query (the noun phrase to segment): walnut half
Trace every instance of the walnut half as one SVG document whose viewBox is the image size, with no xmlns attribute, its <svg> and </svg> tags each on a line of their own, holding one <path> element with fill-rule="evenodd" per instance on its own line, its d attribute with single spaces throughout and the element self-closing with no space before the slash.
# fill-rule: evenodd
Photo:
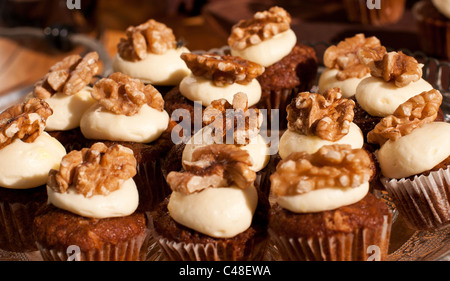
<svg viewBox="0 0 450 281">
<path fill-rule="evenodd" d="M 372 76 L 380 78 L 387 82 L 393 82 L 398 87 L 403 87 L 413 82 L 420 80 L 422 76 L 422 70 L 423 64 L 421 64 L 413 57 L 407 55 L 402 52 L 387 52 L 381 49 L 374 49 L 370 50 L 363 48 L 358 51 L 358 56 L 362 62 L 370 68 Z"/>
<path fill-rule="evenodd" d="M 433 122 L 437 117 L 440 106 L 443 98 L 441 93 L 435 89 L 423 92 L 420 94 L 410 98 L 396 109 L 392 115 L 385 117 L 377 124 L 373 130 L 368 133 L 367 137 L 368 143 L 376 143 L 382 145 L 387 141 L 390 140 L 394 141 L 401 137 L 410 133 L 415 129 L 422 126 L 427 123 Z"/>
<path fill-rule="evenodd" d="M 101 106 L 110 111 L 116 114 L 123 114 L 129 116 L 137 114 L 141 107 L 145 104 L 162 112 L 164 109 L 164 101 L 161 94 L 151 85 L 145 85 L 138 79 L 134 79 L 127 75 L 117 72 L 108 77 L 100 80 L 93 86 L 92 97 L 98 101 Z"/>
<path fill-rule="evenodd" d="M 151 19 L 137 26 L 131 26 L 126 29 L 126 38 L 121 38 L 121 39 L 118 45 L 118 51 L 121 57 L 130 61 L 137 61 L 145 59 L 148 53 L 163 54 L 167 52 L 167 51 L 176 47 L 176 40 L 172 30 L 164 24 Z"/>
<path fill-rule="evenodd" d="M 340 139 L 349 132 L 350 123 L 353 121 L 354 113 L 353 109 L 355 105 L 354 101 L 343 98 L 339 88 L 332 88 L 327 90 L 323 95 L 315 93 L 303 92 L 298 94 L 287 107 L 287 113 L 288 129 L 306 135 L 315 135 L 323 139 L 331 141 L 336 141 Z"/>
<path fill-rule="evenodd" d="M 137 163 L 132 150 L 121 145 L 115 145 L 108 147 L 104 144 L 99 142 L 94 144 L 89 148 L 83 148 L 81 151 L 73 150 L 63 157 L 59 170 L 52 169 L 49 173 L 47 185 L 55 191 L 60 193 L 64 193 L 70 188 L 74 188 L 77 192 L 88 198 L 94 195 L 106 195 L 114 191 L 119 189 L 122 182 L 131 178 L 136 174 L 136 167 Z"/>
<path fill-rule="evenodd" d="M 48 73 L 39 81 L 35 85 L 33 92 L 34 96 L 43 99 L 49 98 L 50 97 L 57 92 L 61 92 L 67 95 L 72 95 L 77 93 L 90 83 L 93 77 L 100 74 L 102 64 L 99 60 L 99 55 L 95 52 L 90 52 L 83 57 L 76 55 L 72 55 L 65 58 L 51 67 Z"/>
<path fill-rule="evenodd" d="M 278 163 L 276 170 L 270 177 L 271 183 L 271 192 L 277 196 L 285 196 L 302 194 L 317 189 L 329 187 L 357 187 L 366 182 L 372 177 L 373 172 L 371 156 L 363 149 L 352 149 L 350 145 L 340 145 L 329 145 L 321 147 L 317 152 L 310 154 L 303 152 L 294 152 Z"/>
<path fill-rule="evenodd" d="M 265 68 L 258 64 L 241 58 L 236 56 L 225 55 L 207 54 L 200 55 L 192 53 L 182 53 L 181 57 L 185 62 L 195 76 L 202 76 L 213 81 L 214 85 L 219 86 L 224 86 L 235 83 L 246 85 L 250 83 L 255 78 L 259 76 L 263 73 Z"/>
<path fill-rule="evenodd" d="M 29 100 L 23 103 L 11 106 L 0 114 L 0 149 L 6 146 L 16 139 L 20 139 L 23 141 L 28 143 L 32 142 L 41 134 L 45 127 L 47 118 L 53 114 L 53 112 L 49 105 L 44 100 L 37 98 L 30 98 Z"/>
<path fill-rule="evenodd" d="M 261 125 L 263 121 L 263 115 L 258 109 L 254 108 L 248 109 L 248 99 L 246 93 L 239 92 L 234 95 L 232 105 L 225 99 L 214 100 L 203 112 L 203 125 L 206 126 L 210 125 L 214 127 L 213 137 L 216 141 L 216 143 L 225 143 L 227 138 L 227 132 L 233 129 L 233 139 L 235 145 L 244 145 L 249 144 L 251 140 L 259 134 Z"/>
<path fill-rule="evenodd" d="M 374 37 L 375 36 L 366 38 L 364 34 L 360 33 L 355 35 L 354 37 L 347 38 L 336 45 L 333 45 L 326 49 L 323 60 L 326 67 L 332 69 L 337 69 L 340 71 L 336 74 L 336 78 L 341 81 L 353 77 L 361 78 L 370 73 L 370 69 L 359 60 L 358 51 L 362 48 L 372 49 L 373 48 L 383 48 L 378 38 Z"/>
<path fill-rule="evenodd" d="M 228 39 L 228 43 L 233 49 L 242 50 L 251 45 L 255 45 L 280 33 L 290 29 L 291 17 L 287 11 L 280 7 L 274 6 L 268 10 L 255 13 L 252 19 L 240 21 L 232 27 L 231 33 Z"/>
<path fill-rule="evenodd" d="M 173 191 L 179 192 L 187 194 L 197 192 L 210 187 L 228 187 L 234 183 L 237 187 L 244 189 L 250 186 L 256 178 L 256 173 L 249 168 L 252 164 L 248 152 L 232 145 L 222 144 L 214 144 L 202 147 L 195 150 L 192 156 L 192 161 L 184 161 L 185 172 L 170 172 L 167 177 L 167 182 Z"/>
</svg>

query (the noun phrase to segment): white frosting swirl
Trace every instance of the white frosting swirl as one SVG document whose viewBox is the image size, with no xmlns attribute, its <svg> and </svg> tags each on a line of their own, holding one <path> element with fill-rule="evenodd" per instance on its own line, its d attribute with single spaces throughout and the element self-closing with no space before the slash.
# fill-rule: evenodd
<svg viewBox="0 0 450 281">
<path fill-rule="evenodd" d="M 224 98 L 231 103 L 235 94 L 239 92 L 243 92 L 247 94 L 249 107 L 256 104 L 261 99 L 261 87 L 258 81 L 254 78 L 249 84 L 245 85 L 235 83 L 224 86 L 215 86 L 211 80 L 200 76 L 196 76 L 191 73 L 191 74 L 187 76 L 180 82 L 179 89 L 181 94 L 191 101 L 199 101 L 205 107 L 210 105 L 215 100 Z"/>
<path fill-rule="evenodd" d="M 231 48 L 231 54 L 234 56 L 239 56 L 245 59 L 250 61 L 255 62 L 265 67 L 267 67 L 279 61 L 291 52 L 297 41 L 296 35 L 292 29 L 289 29 L 274 36 L 268 39 L 264 40 L 257 44 L 249 46 L 244 49 L 240 50 Z"/>
<path fill-rule="evenodd" d="M 88 109 L 83 115 L 80 124 L 81 131 L 86 138 L 100 140 L 123 141 L 146 143 L 154 141 L 168 128 L 169 116 L 165 110 L 161 112 L 145 104 L 141 108 L 137 114 L 130 116 L 115 114 L 102 108 L 99 104 L 95 104 Z"/>
<path fill-rule="evenodd" d="M 118 54 L 115 55 L 113 59 L 113 68 L 115 72 L 121 72 L 134 78 L 139 79 L 143 82 L 155 85 L 165 86 L 178 85 L 182 79 L 190 73 L 192 73 L 180 56 L 184 52 L 190 52 L 186 47 L 181 47 L 176 49 L 171 49 L 163 54 L 158 54 L 148 53 L 145 59 L 137 61 L 129 61 L 124 59 Z"/>
<path fill-rule="evenodd" d="M 450 123 L 440 122 L 432 122 L 412 131 L 410 134 L 403 136 L 395 141 L 388 140 L 377 152 L 377 158 L 379 162 L 382 174 L 388 178 L 394 178 L 398 179 L 408 177 L 429 170 L 447 158 L 450 154 Z"/>
<path fill-rule="evenodd" d="M 256 172 L 262 170 L 267 164 L 270 158 L 270 150 L 265 140 L 261 135 L 257 135 L 256 137 L 251 140 L 249 144 L 238 147 L 248 152 L 252 161 L 252 165 L 250 168 Z M 198 148 L 206 146 L 214 143 L 214 140 L 211 135 L 212 131 L 211 127 L 207 126 L 198 131 L 186 144 L 182 154 L 182 161 L 191 161 L 193 152 Z"/>
<path fill-rule="evenodd" d="M 61 209 L 66 210 L 84 217 L 99 218 L 118 217 L 127 216 L 133 213 L 138 208 L 139 198 L 137 188 L 133 179 L 128 179 L 121 183 L 120 188 L 106 195 L 93 195 L 92 197 L 86 198 L 81 194 L 76 192 L 73 188 L 69 188 L 65 193 L 60 193 L 55 191 L 47 186 L 48 202 Z"/>
<path fill-rule="evenodd" d="M 70 130 L 79 127 L 82 114 L 91 106 L 96 102 L 91 95 L 92 88 L 86 86 L 83 90 L 73 95 L 69 95 L 59 92 L 53 95 L 49 98 L 45 100 L 53 110 L 53 114 L 47 119 L 45 130 L 49 131 L 62 130 Z"/>
<path fill-rule="evenodd" d="M 40 136 L 36 138 L 34 142 L 26 143 L 19 139 L 15 139 L 11 143 L 0 150 L 0 175 L 0 186 L 13 189 L 26 189 L 40 186 L 46 184 L 48 173 L 51 169 L 58 169 L 62 158 L 66 153 L 64 146 L 58 141 L 43 131 Z"/>
<path fill-rule="evenodd" d="M 369 77 L 362 80 L 357 87 L 355 96 L 358 103 L 366 112 L 372 116 L 383 117 L 393 114 L 399 105 L 407 101 L 408 99 L 425 91 L 433 90 L 433 86 L 423 79 L 413 82 L 406 86 L 399 88 L 393 83 L 385 82 L 383 79 L 375 77 Z"/>
<path fill-rule="evenodd" d="M 359 201 L 365 197 L 369 190 L 369 183 L 367 182 L 357 187 L 333 187 L 317 189 L 303 194 L 290 196 L 275 196 L 274 199 L 280 206 L 290 211 L 297 213 L 302 213 L 319 212 L 337 209 L 337 208 L 355 203 Z"/>
<path fill-rule="evenodd" d="M 450 19 L 450 0 L 432 0 L 433 5 L 435 6 L 437 10 L 449 19 Z"/>
<path fill-rule="evenodd" d="M 215 188 L 208 188 L 201 191 L 190 194 L 185 194 L 178 192 L 172 192 L 168 205 L 168 209 L 171 216 L 174 220 L 183 225 L 204 234 L 218 238 L 229 238 L 243 232 L 248 229 L 251 224 L 256 208 L 258 200 L 257 189 L 253 186 L 243 189 L 234 186 Z"/>
<path fill-rule="evenodd" d="M 340 71 L 337 69 L 332 69 L 326 68 L 320 76 L 318 84 L 319 92 L 320 94 L 324 94 L 328 89 L 337 87 L 341 89 L 342 97 L 345 98 L 349 98 L 355 95 L 358 84 L 364 79 L 370 76 L 370 73 L 361 78 L 354 77 L 343 80 L 338 80 L 335 75 Z"/>
<path fill-rule="evenodd" d="M 322 139 L 317 136 L 311 136 L 299 134 L 295 132 L 290 130 L 286 130 L 281 137 L 279 143 L 279 156 L 283 159 L 293 152 L 301 152 L 303 151 L 311 154 L 316 152 L 321 147 L 325 145 L 338 144 L 350 144 L 353 149 L 362 148 L 364 142 L 364 138 L 361 130 L 354 122 L 350 123 L 349 133 L 340 139 L 334 142 Z"/>
</svg>

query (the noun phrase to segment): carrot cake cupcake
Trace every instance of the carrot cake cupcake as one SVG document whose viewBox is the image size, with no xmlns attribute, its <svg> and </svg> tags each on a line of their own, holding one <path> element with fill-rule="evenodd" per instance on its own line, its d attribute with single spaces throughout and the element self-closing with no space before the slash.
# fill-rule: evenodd
<svg viewBox="0 0 450 281">
<path fill-rule="evenodd" d="M 251 162 L 248 152 L 237 147 L 224 144 L 214 144 L 196 149 L 190 161 L 183 161 L 185 168 L 183 172 L 170 172 L 167 179 L 172 191 L 170 197 L 152 214 L 153 222 L 153 235 L 159 243 L 167 260 L 212 261 L 230 261 L 263 260 L 267 242 L 265 212 L 259 211 L 263 206 L 257 206 L 261 201 L 258 190 L 253 183 L 256 177 L 256 173 L 250 169 Z"/>
<path fill-rule="evenodd" d="M 399 106 L 393 114 L 382 119 L 368 135 L 368 141 L 379 144 L 381 148 L 376 152 L 382 175 L 381 180 L 399 212 L 412 229 L 431 229 L 447 225 L 450 221 L 450 202 L 449 197 L 450 175 L 450 123 L 435 121 L 442 101 L 442 96 L 439 91 L 434 89 L 415 96 Z"/>
<path fill-rule="evenodd" d="M 392 216 L 386 204 L 369 192 L 369 180 L 372 176 L 371 158 L 364 149 L 352 149 L 350 145 L 335 144 L 321 147 L 318 151 L 312 154 L 304 152 L 294 152 L 280 162 L 275 172 L 271 177 L 271 193 L 273 197 L 273 204 L 270 211 L 268 229 L 271 240 L 277 247 L 282 260 L 341 261 L 363 261 L 373 258 L 377 260 L 386 260 L 388 251 Z M 378 249 L 376 257 L 370 257 L 369 248 L 375 245 Z"/>
<path fill-rule="evenodd" d="M 1 218 L 0 229 L 0 248 L 4 250 L 23 252 L 37 250 L 31 230 L 32 221 L 37 208 L 46 202 L 45 185 L 48 173 L 51 169 L 58 168 L 62 158 L 66 153 L 64 146 L 57 140 L 44 131 L 47 118 L 52 115 L 52 110 L 45 101 L 37 98 L 30 98 L 27 102 L 11 106 L 0 114 L 0 162 L 0 214 Z"/>
<path fill-rule="evenodd" d="M 261 109 L 267 109 L 269 118 L 272 118 L 271 109 L 279 109 L 279 116 L 280 128 L 285 128 L 285 108 L 295 94 L 300 91 L 309 91 L 314 83 L 318 67 L 318 63 L 315 51 L 312 47 L 307 46 L 297 42 L 297 37 L 293 30 L 290 28 L 291 18 L 288 12 L 282 8 L 276 6 L 265 11 L 261 11 L 254 14 L 253 18 L 240 21 L 233 26 L 228 41 L 231 54 L 259 64 L 266 68 L 264 73 L 257 78 L 261 85 L 262 89 L 262 95 L 261 100 L 257 107 Z"/>
<path fill-rule="evenodd" d="M 181 80 L 191 72 L 179 55 L 190 51 L 184 46 L 179 46 L 171 28 L 160 22 L 151 19 L 137 26 L 131 26 L 126 29 L 126 38 L 121 38 L 118 46 L 118 52 L 113 59 L 113 71 L 123 73 L 140 80 L 146 84 L 150 84 L 163 90 L 165 86 L 177 86 Z"/>
<path fill-rule="evenodd" d="M 48 203 L 39 210 L 33 222 L 33 231 L 40 252 L 44 260 L 49 261 L 69 260 L 69 249 L 75 245 L 79 251 L 78 255 L 72 258 L 82 261 L 129 261 L 144 260 L 147 252 L 147 245 L 149 234 L 145 213 L 137 211 L 139 200 L 138 190 L 132 178 L 136 173 L 136 161 L 132 150 L 120 145 L 108 147 L 102 143 L 96 143 L 89 148 L 85 148 L 80 151 L 71 151 L 62 159 L 60 168 L 51 170 L 48 175 L 47 186 Z"/>
</svg>

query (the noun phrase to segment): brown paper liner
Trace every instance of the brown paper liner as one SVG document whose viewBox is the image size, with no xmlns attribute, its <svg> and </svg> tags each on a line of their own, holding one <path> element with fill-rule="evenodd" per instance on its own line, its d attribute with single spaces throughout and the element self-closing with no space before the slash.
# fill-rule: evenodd
<svg viewBox="0 0 450 281">
<path fill-rule="evenodd" d="M 0 202 L 0 248 L 7 251 L 18 252 L 28 252 L 37 250 L 31 227 L 33 222 L 35 211 L 45 202 L 16 203 Z"/>
<path fill-rule="evenodd" d="M 372 8 L 374 9 L 369 9 L 368 5 L 366 0 L 344 0 L 344 6 L 347 13 L 348 20 L 352 22 L 378 26 L 386 25 L 395 23 L 400 20 L 404 13 L 406 0 L 380 0 L 380 9 Z M 375 2 L 374 0 L 369 2 Z"/>
<path fill-rule="evenodd" d="M 278 259 L 286 261 L 355 261 L 378 260 L 386 260 L 388 255 L 389 240 L 391 229 L 391 216 L 384 216 L 384 224 L 376 229 L 359 228 L 349 233 L 338 232 L 333 235 L 329 235 L 313 237 L 289 237 L 279 235 L 270 229 L 268 231 L 271 239 L 272 247 L 277 250 L 276 255 Z"/>
<path fill-rule="evenodd" d="M 173 261 L 234 261 L 243 260 L 236 256 L 236 252 L 232 243 L 219 242 L 209 243 L 190 243 L 171 241 L 154 233 L 154 235 L 161 249 L 166 260 Z M 261 261 L 265 259 L 267 246 L 267 239 L 257 241 L 257 239 L 253 239 L 252 241 L 248 241 L 245 246 L 248 253 L 244 258 L 245 261 Z"/>
<path fill-rule="evenodd" d="M 427 53 L 439 57 L 446 58 L 450 58 L 450 21 L 443 16 L 436 10 L 431 2 L 427 1 L 420 1 L 414 5 L 412 10 L 417 26 L 420 43 L 422 48 Z"/>
<path fill-rule="evenodd" d="M 147 254 L 148 244 L 150 236 L 149 235 L 150 231 L 147 229 L 145 232 L 134 238 L 127 241 L 116 244 L 107 243 L 100 249 L 96 249 L 88 251 L 80 251 L 79 255 L 76 260 L 79 261 L 142 261 L 146 260 Z M 37 242 L 37 246 L 44 261 L 66 261 L 70 258 L 72 261 L 75 257 L 75 253 L 72 251 L 68 253 L 66 249 L 62 250 L 58 249 L 49 249 Z"/>
<path fill-rule="evenodd" d="M 427 175 L 416 176 L 412 179 L 399 179 L 401 180 L 382 178 L 381 180 L 397 209 L 409 227 L 418 230 L 423 230 L 437 228 L 444 226 L 450 223 L 450 167 L 431 172 Z"/>
<path fill-rule="evenodd" d="M 40 187 L 25 189 L 10 189 L 0 187 L 0 249 L 13 252 L 28 252 L 37 250 L 32 230 L 33 220 L 37 210 L 47 201 L 46 186 L 38 186 Z"/>
</svg>

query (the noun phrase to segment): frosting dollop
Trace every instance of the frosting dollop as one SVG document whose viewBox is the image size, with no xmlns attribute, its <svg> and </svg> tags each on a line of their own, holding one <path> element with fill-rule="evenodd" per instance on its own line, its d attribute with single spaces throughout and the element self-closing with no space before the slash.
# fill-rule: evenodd
<svg viewBox="0 0 450 281">
<path fill-rule="evenodd" d="M 8 145 L 0 150 L 0 158 L 5 160 L 0 162 L 0 186 L 13 189 L 23 189 L 36 187 L 46 184 L 48 173 L 51 169 L 55 169 L 59 168 L 60 162 L 63 156 L 67 154 L 63 145 L 45 132 L 42 132 L 33 142 L 27 143 L 19 139 L 15 139 Z"/>
<path fill-rule="evenodd" d="M 389 140 L 383 144 L 377 153 L 377 157 L 383 176 L 390 178 L 394 178 L 398 179 L 407 177 L 418 174 L 431 169 L 444 160 L 450 155 L 450 124 L 443 122 L 431 122 L 413 130 L 410 134 L 401 137 L 394 141 Z"/>
</svg>

